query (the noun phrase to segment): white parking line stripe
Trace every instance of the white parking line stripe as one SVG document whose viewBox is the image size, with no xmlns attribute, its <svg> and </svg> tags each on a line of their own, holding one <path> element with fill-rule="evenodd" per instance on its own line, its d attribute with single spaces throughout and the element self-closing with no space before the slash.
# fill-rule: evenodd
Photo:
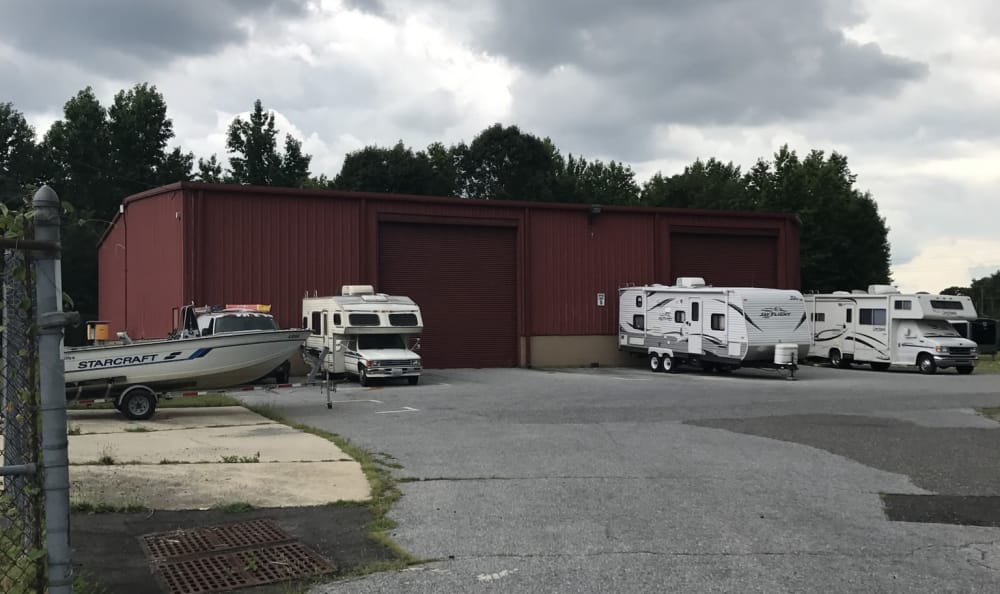
<svg viewBox="0 0 1000 594">
<path fill-rule="evenodd" d="M 404 412 L 418 412 L 418 409 L 413 408 L 409 407 L 404 407 L 400 410 L 380 411 L 376 411 L 376 414 L 401 413 Z"/>
</svg>

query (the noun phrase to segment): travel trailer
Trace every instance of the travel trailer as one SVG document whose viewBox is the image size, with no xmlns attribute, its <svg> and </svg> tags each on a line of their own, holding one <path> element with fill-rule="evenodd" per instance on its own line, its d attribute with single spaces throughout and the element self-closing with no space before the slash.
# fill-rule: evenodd
<svg viewBox="0 0 1000 594">
<path fill-rule="evenodd" d="M 361 386 L 368 386 L 371 379 L 405 378 L 411 386 L 417 384 L 422 371 L 422 358 L 413 351 L 419 348 L 419 336 L 423 327 L 420 309 L 409 297 L 375 293 L 373 287 L 368 285 L 346 285 L 339 296 L 306 296 L 303 300 L 303 325 L 312 331 L 306 340 L 306 355 L 316 358 L 320 357 L 325 349 L 327 353 L 321 362 L 321 371 L 336 375 L 356 376 Z"/>
<path fill-rule="evenodd" d="M 805 295 L 813 339 L 810 356 L 829 359 L 833 365 L 846 368 L 853 364 L 869 364 L 874 370 L 886 370 L 892 365 L 916 365 L 922 373 L 931 374 L 942 368 L 954 367 L 959 374 L 970 374 L 978 361 L 977 343 L 961 337 L 950 322 L 958 320 L 975 320 L 977 315 L 970 298 L 966 296 L 934 295 L 925 293 L 903 294 L 890 285 L 872 285 L 865 291 L 841 291 L 830 294 Z"/>
<path fill-rule="evenodd" d="M 787 370 L 793 374 L 799 359 L 807 355 L 810 339 L 802 294 L 797 291 L 760 288 L 709 287 L 701 277 L 680 277 L 675 286 L 655 285 L 620 288 L 619 293 L 619 348 L 647 355 L 651 371 L 675 372 L 679 363 L 697 364 L 706 370 L 730 370 L 741 367 L 767 367 Z"/>
<path fill-rule="evenodd" d="M 978 349 L 980 355 L 988 354 L 995 357 L 1000 345 L 1000 336 L 998 333 L 997 320 L 989 318 L 979 318 L 975 320 L 949 320 L 961 336 L 977 343 Z"/>
</svg>

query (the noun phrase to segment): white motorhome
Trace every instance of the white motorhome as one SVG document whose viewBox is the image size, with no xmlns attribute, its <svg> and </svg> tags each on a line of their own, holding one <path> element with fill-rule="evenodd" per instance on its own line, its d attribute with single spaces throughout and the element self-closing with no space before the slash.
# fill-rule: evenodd
<svg viewBox="0 0 1000 594">
<path fill-rule="evenodd" d="M 892 365 L 916 365 L 923 373 L 932 374 L 939 368 L 955 367 L 959 374 L 970 374 L 978 361 L 977 343 L 961 337 L 949 321 L 956 320 L 974 320 L 978 316 L 970 298 L 966 296 L 936 295 L 925 293 L 903 294 L 891 285 L 870 285 L 867 291 L 841 291 L 829 294 L 805 295 L 813 340 L 809 356 L 829 359 L 833 365 L 846 368 L 853 363 L 868 364 L 875 370 L 886 370 Z"/>
<path fill-rule="evenodd" d="M 316 358 L 326 349 L 328 354 L 321 363 L 321 370 L 336 375 L 356 376 L 362 386 L 367 386 L 372 378 L 404 378 L 412 385 L 417 384 L 422 371 L 421 357 L 413 351 L 419 348 L 419 339 L 415 338 L 424 329 L 420 309 L 409 297 L 376 293 L 370 285 L 346 285 L 339 296 L 306 296 L 303 300 L 303 326 L 312 331 L 306 341 L 306 352 Z"/>
<path fill-rule="evenodd" d="M 787 369 L 794 373 L 799 358 L 807 355 L 810 339 L 802 295 L 798 291 L 760 288 L 713 287 L 706 285 L 703 278 L 677 278 L 677 286 L 653 285 L 620 288 L 619 294 L 619 348 L 647 355 L 651 371 L 675 372 L 680 362 L 699 364 L 703 369 L 731 370 L 742 366 Z"/>
</svg>

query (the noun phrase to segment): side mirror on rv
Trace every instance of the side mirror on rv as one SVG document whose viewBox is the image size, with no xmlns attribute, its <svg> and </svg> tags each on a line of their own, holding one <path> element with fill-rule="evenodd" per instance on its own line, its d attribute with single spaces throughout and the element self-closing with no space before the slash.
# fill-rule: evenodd
<svg viewBox="0 0 1000 594">
<path fill-rule="evenodd" d="M 411 350 L 416 351 L 420 350 L 420 339 L 418 338 L 413 340 L 415 341 L 414 342 L 411 348 Z"/>
<path fill-rule="evenodd" d="M 336 352 L 340 352 L 344 350 L 344 346 L 343 341 L 339 340 L 335 340 L 334 345 L 334 349 Z"/>
</svg>

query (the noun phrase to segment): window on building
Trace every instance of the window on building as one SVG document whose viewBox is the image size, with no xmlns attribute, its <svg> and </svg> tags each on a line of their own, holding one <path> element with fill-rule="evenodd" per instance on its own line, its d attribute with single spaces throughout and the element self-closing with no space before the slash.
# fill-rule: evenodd
<svg viewBox="0 0 1000 594">
<path fill-rule="evenodd" d="M 321 312 L 317 311 L 311 313 L 311 326 L 310 326 L 312 334 L 317 335 L 321 335 Z"/>
<path fill-rule="evenodd" d="M 635 314 L 633 318 L 632 326 L 637 330 L 644 330 L 644 315 L 640 314 Z"/>
<path fill-rule="evenodd" d="M 721 331 L 725 329 L 725 316 L 722 314 L 711 314 L 711 326 L 712 330 Z"/>
<path fill-rule="evenodd" d="M 700 308 L 700 304 L 697 302 L 691 302 L 691 320 L 697 322 L 695 321 L 699 321 Z"/>
<path fill-rule="evenodd" d="M 936 309 L 947 310 L 962 310 L 963 306 L 962 302 L 958 301 L 932 300 L 930 302 L 932 308 Z"/>
<path fill-rule="evenodd" d="M 912 302 L 908 300 L 899 300 L 894 302 L 894 310 L 911 310 L 912 306 Z"/>
<path fill-rule="evenodd" d="M 884 326 L 886 322 L 886 310 L 884 309 L 861 308 L 859 311 L 859 323 L 863 325 Z"/>
<path fill-rule="evenodd" d="M 379 318 L 377 314 L 365 313 L 350 313 L 348 317 L 350 325 L 355 326 L 379 326 Z"/>
<path fill-rule="evenodd" d="M 676 323 L 684 323 L 686 320 L 686 312 L 680 310 L 676 311 L 675 310 L 674 319 Z"/>
</svg>

